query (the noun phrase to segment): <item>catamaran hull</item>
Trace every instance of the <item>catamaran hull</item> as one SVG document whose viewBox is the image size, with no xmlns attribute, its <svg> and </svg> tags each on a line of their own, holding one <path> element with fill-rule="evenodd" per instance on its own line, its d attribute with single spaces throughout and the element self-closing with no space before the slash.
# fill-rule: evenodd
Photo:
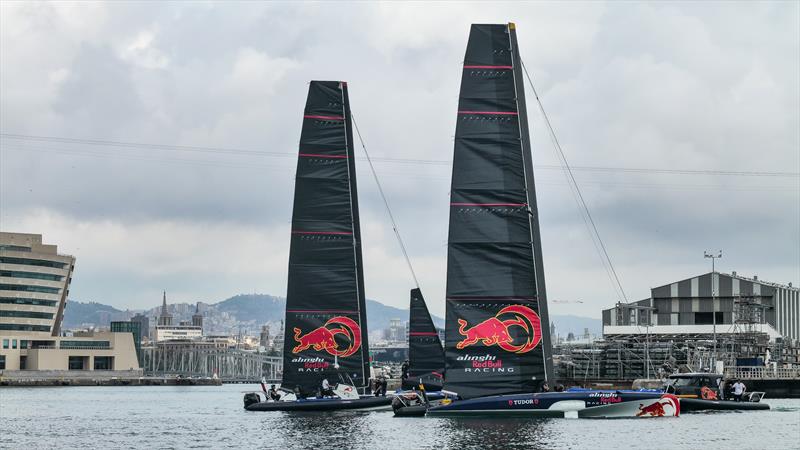
<svg viewBox="0 0 800 450">
<path fill-rule="evenodd" d="M 308 399 L 295 401 L 261 402 L 248 405 L 244 408 L 249 411 L 325 411 L 348 410 L 387 410 L 391 408 L 391 397 L 386 396 L 382 397 L 365 396 L 358 399 L 346 400 L 332 398 L 320 399 Z"/>
<path fill-rule="evenodd" d="M 680 415 L 680 402 L 674 395 L 651 392 L 595 391 L 583 392 L 569 392 L 503 395 L 477 398 L 467 400 L 455 401 L 449 404 L 429 408 L 427 414 L 433 416 L 451 416 L 455 415 L 478 416 L 490 416 L 494 415 L 515 416 L 604 418 L 627 417 L 655 417 L 676 416 Z"/>
<path fill-rule="evenodd" d="M 680 398 L 681 406 L 683 412 L 707 411 L 716 410 L 724 411 L 735 410 L 749 411 L 756 410 L 770 410 L 769 404 L 758 402 L 751 402 L 743 401 L 739 402 L 728 400 L 712 400 L 685 398 Z"/>
</svg>

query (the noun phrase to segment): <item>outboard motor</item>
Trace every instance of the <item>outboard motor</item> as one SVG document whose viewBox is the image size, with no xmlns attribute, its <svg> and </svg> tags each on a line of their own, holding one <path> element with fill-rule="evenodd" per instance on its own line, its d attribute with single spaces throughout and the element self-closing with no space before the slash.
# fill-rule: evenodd
<svg viewBox="0 0 800 450">
<path fill-rule="evenodd" d="M 260 402 L 260 398 L 259 394 L 250 392 L 252 393 L 246 393 L 244 396 L 244 407 L 246 408 L 251 405 Z"/>
</svg>

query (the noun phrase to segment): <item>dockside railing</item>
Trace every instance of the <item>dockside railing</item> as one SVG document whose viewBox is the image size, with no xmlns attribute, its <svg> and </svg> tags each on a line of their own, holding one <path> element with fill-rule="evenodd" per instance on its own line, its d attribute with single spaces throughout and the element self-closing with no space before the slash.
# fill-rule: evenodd
<svg viewBox="0 0 800 450">
<path fill-rule="evenodd" d="M 800 367 L 786 368 L 758 366 L 739 366 L 735 367 L 726 367 L 724 374 L 726 378 L 753 379 L 800 379 Z"/>
</svg>

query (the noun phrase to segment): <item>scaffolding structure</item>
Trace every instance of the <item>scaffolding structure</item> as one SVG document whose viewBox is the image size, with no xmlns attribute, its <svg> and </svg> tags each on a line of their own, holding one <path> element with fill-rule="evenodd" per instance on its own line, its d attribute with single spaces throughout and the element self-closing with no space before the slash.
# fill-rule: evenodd
<svg viewBox="0 0 800 450">
<path fill-rule="evenodd" d="M 263 377 L 270 381 L 280 380 L 282 365 L 282 358 L 268 355 L 264 353 L 251 352 L 222 346 L 217 343 L 202 341 L 163 341 L 151 346 L 142 348 L 143 369 L 146 375 L 159 376 L 180 375 L 186 377 L 216 377 L 225 382 L 244 383 L 259 382 Z"/>
<path fill-rule="evenodd" d="M 662 378 L 677 371 L 713 371 L 713 357 L 714 340 L 711 334 L 659 334 L 613 335 L 591 342 L 563 342 L 553 347 L 558 379 L 581 384 L 597 381 L 620 381 L 629 382 L 637 379 Z M 752 324 L 754 316 L 742 315 L 741 328 L 735 333 L 717 334 L 717 361 L 724 361 L 726 367 L 734 367 L 745 358 L 764 358 L 768 350 L 773 362 L 778 362 L 778 367 L 796 365 L 800 362 L 800 349 L 780 340 L 770 343 L 769 336 Z M 750 307 L 744 302 L 742 308 Z"/>
</svg>

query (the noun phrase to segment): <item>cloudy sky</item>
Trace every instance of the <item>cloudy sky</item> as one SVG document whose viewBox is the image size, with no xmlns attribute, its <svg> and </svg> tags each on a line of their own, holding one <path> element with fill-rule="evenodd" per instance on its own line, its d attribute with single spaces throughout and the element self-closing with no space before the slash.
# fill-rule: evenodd
<svg viewBox="0 0 800 450">
<path fill-rule="evenodd" d="M 521 53 L 557 133 L 629 299 L 647 298 L 649 288 L 711 270 L 703 250 L 724 250 L 718 269 L 783 283 L 800 281 L 800 16 L 797 2 L 613 3 L 370 4 L 322 3 L 66 3 L 2 2 L 0 14 L 0 229 L 36 233 L 78 259 L 70 297 L 132 308 L 154 307 L 164 288 L 175 301 L 216 301 L 241 292 L 285 295 L 295 161 L 308 80 L 331 79 L 349 81 L 352 109 L 404 237 L 425 294 L 434 313 L 443 314 L 449 182 L 461 65 L 470 23 L 517 22 Z M 621 297 L 604 269 L 529 90 L 528 99 L 548 290 L 553 312 L 597 317 Z M 412 283 L 364 158 L 358 164 L 367 297 L 405 308 Z"/>
</svg>

